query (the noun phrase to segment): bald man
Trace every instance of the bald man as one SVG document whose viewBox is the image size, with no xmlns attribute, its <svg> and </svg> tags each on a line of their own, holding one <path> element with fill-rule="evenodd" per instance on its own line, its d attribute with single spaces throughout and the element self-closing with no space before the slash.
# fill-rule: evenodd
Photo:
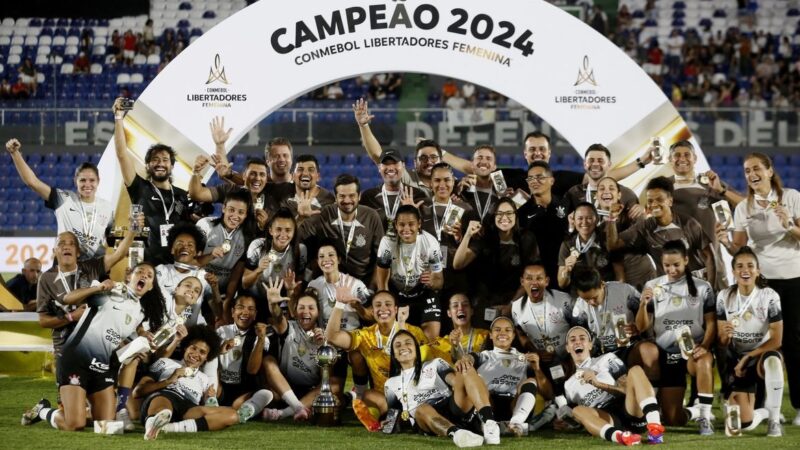
<svg viewBox="0 0 800 450">
<path fill-rule="evenodd" d="M 42 267 L 41 261 L 36 258 L 28 258 L 25 262 L 20 274 L 18 274 L 6 283 L 7 288 L 23 305 L 25 311 L 36 311 L 36 298 L 37 286 Z"/>
</svg>

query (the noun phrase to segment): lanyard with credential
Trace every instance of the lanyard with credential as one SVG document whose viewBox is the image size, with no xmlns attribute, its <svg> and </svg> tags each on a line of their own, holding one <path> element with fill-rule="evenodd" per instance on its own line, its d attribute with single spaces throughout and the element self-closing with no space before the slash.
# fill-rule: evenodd
<svg viewBox="0 0 800 450">
<path fill-rule="evenodd" d="M 395 218 L 396 214 L 401 202 L 400 201 L 401 193 L 398 193 L 395 199 L 395 201 L 390 211 L 389 204 L 388 195 L 385 186 L 382 185 L 381 192 L 383 203 L 384 210 L 388 220 L 392 222 Z"/>
<path fill-rule="evenodd" d="M 348 262 L 349 251 L 351 247 L 353 241 L 357 218 L 357 208 L 355 211 L 354 217 L 351 223 L 351 227 L 348 234 L 347 238 L 345 240 L 344 231 L 344 223 L 341 214 L 341 210 L 337 208 L 338 224 L 340 232 L 341 237 L 345 244 L 345 262 Z"/>
<path fill-rule="evenodd" d="M 173 187 L 170 183 L 170 190 L 172 198 L 172 201 L 169 208 L 167 208 L 166 203 L 160 189 L 156 187 L 154 183 L 150 182 L 150 183 L 159 199 L 160 199 L 165 216 L 165 222 L 169 225 L 171 215 L 174 210 L 176 201 Z"/>
<path fill-rule="evenodd" d="M 62 284 L 67 294 L 71 293 L 73 290 L 77 289 L 79 276 L 79 271 L 70 272 L 66 274 L 59 269 L 57 277 Z M 74 274 L 75 278 L 73 283 L 73 287 L 71 289 L 66 280 L 66 276 Z"/>
<path fill-rule="evenodd" d="M 481 221 L 482 221 L 489 210 L 492 203 L 492 192 L 488 193 L 487 199 L 487 203 L 482 207 L 479 197 L 477 189 L 472 191 L 474 199 L 476 205 L 477 213 L 478 211 Z"/>
<path fill-rule="evenodd" d="M 441 233 L 446 221 L 447 216 L 452 207 L 452 200 L 448 200 L 444 213 L 442 217 L 442 222 L 440 223 L 437 215 L 436 210 L 437 203 L 434 202 L 432 206 L 432 213 L 437 240 L 441 243 Z M 441 206 L 441 204 L 438 205 Z"/>
</svg>

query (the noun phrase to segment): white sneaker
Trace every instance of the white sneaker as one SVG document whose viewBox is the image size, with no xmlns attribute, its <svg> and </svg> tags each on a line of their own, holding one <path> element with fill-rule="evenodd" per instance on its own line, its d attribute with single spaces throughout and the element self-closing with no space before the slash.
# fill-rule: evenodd
<svg viewBox="0 0 800 450">
<path fill-rule="evenodd" d="M 798 408 L 797 413 L 792 423 L 792 425 L 796 426 L 800 426 L 800 408 L 799 410 Z"/>
<path fill-rule="evenodd" d="M 453 437 L 453 441 L 459 448 L 476 447 L 481 446 L 484 442 L 484 438 L 479 435 L 464 429 L 459 429 L 454 433 Z"/>
<path fill-rule="evenodd" d="M 244 424 L 251 418 L 255 415 L 255 410 L 254 406 L 250 403 L 245 402 L 237 411 L 238 418 L 240 424 Z"/>
<path fill-rule="evenodd" d="M 135 431 L 135 424 L 131 420 L 128 413 L 127 409 L 124 408 L 117 412 L 116 417 L 116 421 L 123 421 L 123 431 Z"/>
<path fill-rule="evenodd" d="M 780 420 L 770 420 L 768 424 L 768 428 L 767 437 L 781 437 L 784 435 L 783 428 L 779 421 Z"/>
<path fill-rule="evenodd" d="M 500 445 L 500 431 L 499 426 L 497 422 L 493 420 L 489 420 L 484 423 L 483 428 L 483 434 L 486 445 Z"/>
<path fill-rule="evenodd" d="M 145 429 L 144 440 L 155 440 L 157 437 L 161 429 L 171 421 L 172 411 L 166 409 L 159 412 L 154 416 L 147 419 L 145 425 Z"/>
</svg>

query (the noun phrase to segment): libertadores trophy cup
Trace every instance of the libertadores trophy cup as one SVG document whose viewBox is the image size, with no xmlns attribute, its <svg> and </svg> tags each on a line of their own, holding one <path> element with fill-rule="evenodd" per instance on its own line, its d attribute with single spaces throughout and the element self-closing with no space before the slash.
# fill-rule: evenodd
<svg viewBox="0 0 800 450">
<path fill-rule="evenodd" d="M 321 369 L 321 383 L 320 392 L 312 404 L 313 413 L 312 422 L 318 426 L 334 426 L 340 423 L 339 411 L 340 403 L 338 399 L 332 392 L 329 380 L 330 376 L 330 369 L 339 357 L 338 352 L 326 343 L 317 350 L 317 362 Z"/>
</svg>

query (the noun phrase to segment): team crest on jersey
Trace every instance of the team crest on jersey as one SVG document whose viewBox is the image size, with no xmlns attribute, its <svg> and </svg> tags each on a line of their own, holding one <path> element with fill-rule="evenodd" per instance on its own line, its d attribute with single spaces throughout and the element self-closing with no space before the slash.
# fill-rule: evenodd
<svg viewBox="0 0 800 450">
<path fill-rule="evenodd" d="M 366 239 L 364 235 L 360 234 L 356 236 L 354 245 L 361 248 L 366 246 Z"/>
<path fill-rule="evenodd" d="M 565 207 L 561 206 L 557 206 L 556 209 L 556 216 L 561 219 L 565 218 L 566 216 L 566 212 Z"/>
<path fill-rule="evenodd" d="M 765 321 L 767 318 L 767 308 L 763 307 L 764 306 L 754 307 L 756 317 L 761 321 Z"/>
<path fill-rule="evenodd" d="M 69 384 L 77 386 L 80 385 L 80 379 L 79 375 L 75 374 L 69 376 Z"/>
<path fill-rule="evenodd" d="M 709 205 L 709 201 L 708 197 L 704 196 L 698 201 L 698 208 L 701 209 L 708 209 Z"/>
<path fill-rule="evenodd" d="M 238 360 L 242 357 L 242 353 L 241 350 L 237 349 L 234 349 L 232 353 L 232 356 L 233 360 Z"/>
<path fill-rule="evenodd" d="M 609 262 L 605 255 L 601 254 L 599 254 L 596 261 L 597 261 L 597 267 L 603 267 L 608 266 Z"/>
<path fill-rule="evenodd" d="M 509 359 L 502 359 L 501 361 L 502 365 L 506 368 L 510 367 L 511 363 L 511 360 Z"/>
<path fill-rule="evenodd" d="M 514 266 L 519 266 L 520 264 L 520 257 L 518 254 L 514 254 L 511 258 L 511 265 Z"/>
<path fill-rule="evenodd" d="M 560 311 L 553 311 L 548 314 L 549 319 L 551 324 L 557 324 L 561 321 L 562 317 L 562 312 Z"/>
<path fill-rule="evenodd" d="M 131 323 L 132 319 L 132 317 L 128 314 L 126 314 L 125 320 L 125 324 L 128 325 Z"/>
</svg>

